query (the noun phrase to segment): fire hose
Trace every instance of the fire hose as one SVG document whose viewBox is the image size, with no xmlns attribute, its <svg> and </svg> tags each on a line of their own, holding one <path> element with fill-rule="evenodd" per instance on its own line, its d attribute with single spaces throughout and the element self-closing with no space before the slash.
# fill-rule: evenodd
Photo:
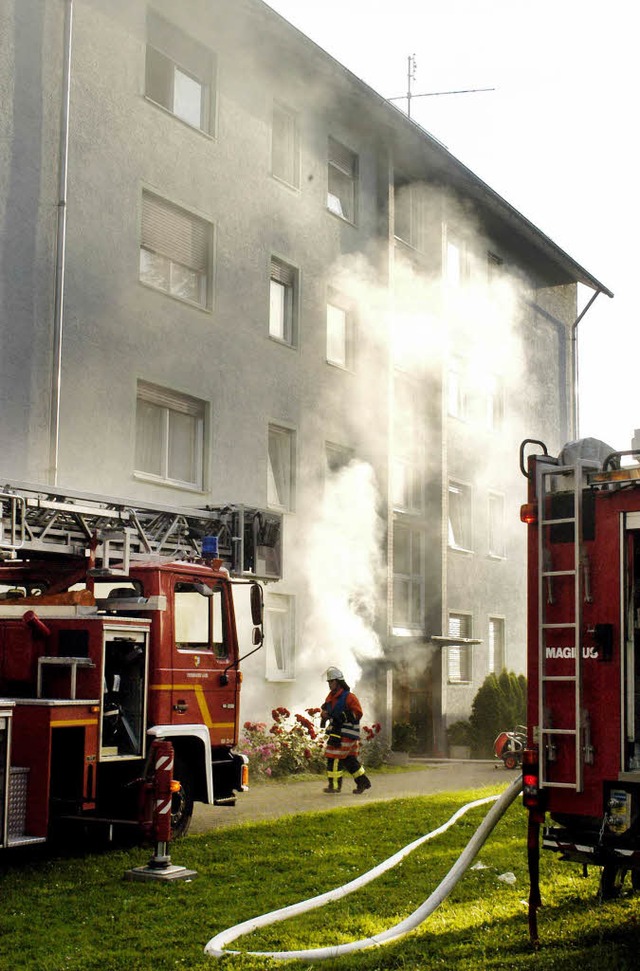
<svg viewBox="0 0 640 971">
<path fill-rule="evenodd" d="M 207 943 L 204 950 L 210 957 L 221 957 L 232 954 L 241 954 L 283 960 L 321 961 L 394 941 L 405 936 L 425 921 L 450 893 L 462 876 L 503 815 L 521 791 L 523 778 L 520 774 L 500 796 L 491 796 L 468 803 L 455 812 L 446 823 L 429 833 L 418 838 L 372 869 L 344 885 L 314 897 L 240 923 L 218 934 Z M 396 865 L 416 848 L 446 831 L 471 809 L 492 802 L 493 805 L 453 866 L 430 896 L 409 916 L 386 931 L 361 940 L 333 946 L 296 951 L 246 952 L 226 950 L 226 945 L 237 938 L 269 925 L 312 910 L 353 893 Z"/>
</svg>

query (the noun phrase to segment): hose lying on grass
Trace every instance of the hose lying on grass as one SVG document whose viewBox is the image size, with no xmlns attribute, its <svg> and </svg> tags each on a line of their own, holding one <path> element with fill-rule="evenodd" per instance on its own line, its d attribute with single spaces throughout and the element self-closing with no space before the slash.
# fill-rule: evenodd
<svg viewBox="0 0 640 971">
<path fill-rule="evenodd" d="M 468 867 L 500 819 L 522 789 L 522 777 L 520 774 L 500 796 L 492 796 L 470 802 L 462 807 L 444 824 L 430 833 L 421 836 L 369 871 L 344 885 L 309 899 L 245 921 L 218 934 L 206 944 L 205 953 L 213 957 L 244 953 L 249 955 L 285 960 L 323 960 L 397 940 L 416 928 L 444 901 Z M 262 952 L 243 952 L 226 950 L 225 946 L 235 939 L 258 929 L 317 908 L 353 893 L 396 865 L 417 847 L 446 831 L 471 809 L 494 802 L 494 804 L 451 869 L 431 895 L 407 918 L 385 931 L 362 940 L 339 945 L 305 950 Z"/>
</svg>

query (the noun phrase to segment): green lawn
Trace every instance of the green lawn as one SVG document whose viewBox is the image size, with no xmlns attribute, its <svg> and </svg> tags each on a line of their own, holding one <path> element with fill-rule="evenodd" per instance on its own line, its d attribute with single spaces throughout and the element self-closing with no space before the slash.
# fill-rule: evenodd
<svg viewBox="0 0 640 971">
<path fill-rule="evenodd" d="M 193 882 L 140 883 L 123 880 L 126 869 L 146 863 L 149 850 L 114 851 L 70 859 L 34 859 L 26 864 L 0 857 L 0 969 L 42 971 L 172 971 L 182 968 L 198 971 L 324 967 L 331 971 L 395 969 L 509 969 L 615 971 L 637 968 L 640 945 L 640 897 L 629 893 L 606 905 L 597 904 L 598 871 L 594 869 L 585 880 L 579 867 L 558 862 L 552 854 L 544 853 L 540 869 L 544 907 L 539 913 L 540 951 L 529 947 L 527 922 L 526 815 L 517 798 L 477 856 L 485 868 L 468 870 L 444 904 L 412 934 L 396 943 L 321 963 L 273 962 L 261 957 L 225 957 L 222 961 L 204 956 L 203 949 L 211 936 L 241 921 L 315 895 L 353 879 L 419 836 L 441 825 L 464 803 L 500 790 L 482 790 L 398 800 L 232 828 L 187 838 L 172 846 L 172 862 L 198 870 Z M 423 845 L 393 870 L 344 900 L 233 942 L 230 947 L 245 950 L 279 950 L 328 946 L 380 932 L 414 911 L 437 886 L 479 824 L 489 807 L 474 809 L 446 833 Z M 497 879 L 507 871 L 516 875 L 514 885 Z"/>
</svg>

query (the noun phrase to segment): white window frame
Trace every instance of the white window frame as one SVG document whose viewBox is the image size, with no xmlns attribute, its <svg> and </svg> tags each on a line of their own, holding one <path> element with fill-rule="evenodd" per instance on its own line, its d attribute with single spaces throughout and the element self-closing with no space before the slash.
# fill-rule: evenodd
<svg viewBox="0 0 640 971">
<path fill-rule="evenodd" d="M 269 507 L 279 509 L 283 511 L 293 511 L 295 504 L 295 492 L 296 478 L 295 473 L 296 451 L 296 432 L 292 429 L 278 424 L 270 423 L 268 427 L 268 437 L 267 458 L 268 470 L 267 493 L 267 503 Z"/>
<path fill-rule="evenodd" d="M 211 134 L 212 126 L 216 60 L 214 52 L 151 10 L 147 19 L 147 35 L 145 77 L 145 96 L 147 100 L 163 109 L 190 127 L 207 135 Z M 192 106 L 182 106 L 180 100 L 180 87 L 183 82 L 192 87 L 193 94 L 199 90 L 199 110 L 195 114 Z"/>
<path fill-rule="evenodd" d="M 399 179 L 394 184 L 394 237 L 406 245 L 420 252 L 426 252 L 428 248 L 429 236 L 429 209 L 426 188 L 423 183 L 412 183 Z"/>
<path fill-rule="evenodd" d="M 504 424 L 505 395 L 504 384 L 501 378 L 494 374 L 488 376 L 488 384 L 486 394 L 486 409 L 485 414 L 486 426 L 489 431 L 497 431 L 501 430 Z"/>
<path fill-rule="evenodd" d="M 473 658 L 471 645 L 462 643 L 462 639 L 472 639 L 472 629 L 473 619 L 472 614 L 466 612 L 450 611 L 448 617 L 448 637 L 460 637 L 461 643 L 457 644 L 448 644 L 447 649 L 447 683 L 452 684 L 470 684 L 473 679 Z"/>
<path fill-rule="evenodd" d="M 392 557 L 393 579 L 392 633 L 396 635 L 411 635 L 423 629 L 425 609 L 425 534 L 423 529 L 405 522 L 395 520 L 393 531 L 393 553 Z M 399 570 L 398 553 L 400 546 L 399 539 L 401 534 L 405 534 L 407 545 L 405 552 L 409 567 L 408 572 Z M 398 607 L 401 602 L 407 606 L 400 616 Z"/>
<path fill-rule="evenodd" d="M 488 673 L 500 674 L 502 670 L 506 667 L 506 625 L 504 616 L 491 615 L 488 619 Z M 496 639 L 496 632 L 500 633 Z"/>
<path fill-rule="evenodd" d="M 452 358 L 449 364 L 447 379 L 447 407 L 448 415 L 461 421 L 466 421 L 468 417 L 468 397 L 466 367 L 466 363 L 460 356 Z"/>
<path fill-rule="evenodd" d="M 296 346 L 297 340 L 298 270 L 278 257 L 272 256 L 270 265 L 269 298 L 269 338 L 292 347 Z"/>
<path fill-rule="evenodd" d="M 205 309 L 209 306 L 212 274 L 211 270 L 213 246 L 213 225 L 206 220 L 145 189 L 142 194 L 142 203 L 139 272 L 140 282 L 183 302 Z M 184 290 L 184 281 L 190 278 L 194 281 L 193 296 Z"/>
<path fill-rule="evenodd" d="M 334 291 L 330 291 L 327 298 L 326 311 L 326 360 L 329 365 L 345 370 L 353 370 L 354 346 L 355 318 L 353 302 Z"/>
<path fill-rule="evenodd" d="M 266 678 L 270 681 L 287 681 L 295 679 L 295 597 L 284 594 L 267 594 L 265 601 L 265 635 L 266 657 Z"/>
<path fill-rule="evenodd" d="M 472 489 L 469 484 L 455 480 L 449 480 L 448 489 L 448 548 L 469 552 L 473 550 L 473 514 Z"/>
<path fill-rule="evenodd" d="M 298 114 L 277 101 L 273 103 L 272 122 L 271 163 L 271 173 L 274 178 L 296 189 L 300 188 L 300 144 Z"/>
<path fill-rule="evenodd" d="M 330 136 L 328 140 L 327 207 L 330 212 L 349 223 L 355 225 L 357 214 L 358 155 Z"/>
<path fill-rule="evenodd" d="M 488 533 L 488 547 L 489 555 L 496 558 L 504 559 L 506 555 L 505 516 L 505 498 L 503 494 L 496 492 L 489 492 L 488 497 L 487 509 Z"/>
<path fill-rule="evenodd" d="M 393 431 L 391 477 L 391 495 L 394 509 L 413 515 L 421 514 L 424 509 L 424 436 L 425 422 L 421 420 L 418 404 L 420 400 L 419 384 L 404 374 L 396 371 L 393 386 Z"/>
<path fill-rule="evenodd" d="M 136 440 L 135 477 L 184 489 L 204 491 L 205 447 L 205 437 L 208 407 L 204 401 L 143 381 L 138 381 L 136 403 Z M 192 446 L 193 450 L 192 475 L 190 479 L 182 479 L 170 475 L 171 445 L 174 423 L 179 417 L 183 419 L 186 417 L 192 419 Z M 141 445 L 140 438 L 141 434 L 148 436 L 148 428 L 142 430 L 141 425 L 142 418 L 139 408 L 140 403 L 144 403 L 156 411 L 160 439 L 157 443 L 161 467 L 159 472 L 154 472 L 144 468 L 138 468 Z"/>
</svg>

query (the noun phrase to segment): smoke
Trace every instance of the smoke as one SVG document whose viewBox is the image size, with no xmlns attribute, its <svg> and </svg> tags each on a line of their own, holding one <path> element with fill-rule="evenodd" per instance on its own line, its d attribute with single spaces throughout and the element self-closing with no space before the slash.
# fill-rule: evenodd
<svg viewBox="0 0 640 971">
<path fill-rule="evenodd" d="M 378 513 L 379 497 L 372 467 L 365 462 L 354 460 L 337 471 L 328 475 L 318 513 L 306 536 L 303 568 L 309 584 L 310 609 L 303 628 L 298 663 L 299 672 L 316 672 L 320 681 L 328 665 L 340 667 L 349 685 L 357 684 L 361 671 L 360 662 L 382 656 L 381 644 L 374 628 L 377 612 L 377 599 L 384 576 L 382 554 L 383 524 Z M 309 703 L 318 702 L 318 681 L 312 675 L 309 686 L 302 683 L 302 689 L 311 691 Z"/>
</svg>

